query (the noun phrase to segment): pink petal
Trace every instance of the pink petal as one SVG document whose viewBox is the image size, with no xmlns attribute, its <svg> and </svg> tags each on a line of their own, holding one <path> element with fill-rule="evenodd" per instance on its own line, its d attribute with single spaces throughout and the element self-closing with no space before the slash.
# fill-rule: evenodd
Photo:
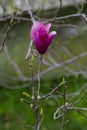
<svg viewBox="0 0 87 130">
<path fill-rule="evenodd" d="M 34 24 L 32 26 L 32 30 L 35 30 L 36 31 L 43 27 L 44 27 L 43 23 L 39 22 L 34 22 Z"/>
<path fill-rule="evenodd" d="M 51 26 L 51 23 L 47 23 L 49 24 L 45 24 L 45 29 L 48 34 Z"/>
<path fill-rule="evenodd" d="M 32 26 L 30 33 L 31 38 L 34 39 L 36 33 L 38 33 L 40 28 L 43 28 L 45 26 L 40 22 L 34 22 L 34 24 Z"/>
<path fill-rule="evenodd" d="M 55 32 L 57 31 L 51 31 L 53 32 L 49 33 L 48 43 L 49 45 L 52 40 L 53 40 L 57 33 Z"/>
</svg>

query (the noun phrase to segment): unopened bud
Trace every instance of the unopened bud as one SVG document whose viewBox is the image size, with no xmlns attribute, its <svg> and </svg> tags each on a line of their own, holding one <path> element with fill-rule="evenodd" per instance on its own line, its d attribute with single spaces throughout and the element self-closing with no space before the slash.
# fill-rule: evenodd
<svg viewBox="0 0 87 130">
<path fill-rule="evenodd" d="M 25 100 L 23 99 L 22 97 L 20 100 L 21 102 Z"/>
<path fill-rule="evenodd" d="M 33 104 L 30 104 L 30 107 L 33 108 Z"/>
<path fill-rule="evenodd" d="M 23 92 L 22 94 L 27 97 L 31 97 L 30 96 L 27 92 Z"/>
</svg>

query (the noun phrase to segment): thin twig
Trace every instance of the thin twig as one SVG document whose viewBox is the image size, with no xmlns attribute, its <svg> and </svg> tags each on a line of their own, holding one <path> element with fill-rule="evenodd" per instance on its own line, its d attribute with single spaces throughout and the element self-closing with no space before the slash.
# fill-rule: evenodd
<svg viewBox="0 0 87 130">
<path fill-rule="evenodd" d="M 38 76 L 38 89 L 37 94 L 38 104 L 39 106 L 40 100 L 40 75 L 42 63 L 42 56 L 41 54 L 39 63 Z"/>
<path fill-rule="evenodd" d="M 31 19 L 34 24 L 35 20 L 32 13 L 29 1 L 27 0 L 25 0 L 26 5 L 31 18 Z"/>
<path fill-rule="evenodd" d="M 35 117 L 36 121 L 35 125 L 35 129 L 33 130 L 39 130 L 40 128 L 41 123 L 39 118 L 39 114 L 40 102 L 40 98 L 41 100 L 40 95 L 40 75 L 42 63 L 42 56 L 41 54 L 39 62 L 38 75 L 38 84 L 37 97 L 37 105 L 34 105 Z"/>
<path fill-rule="evenodd" d="M 29 60 L 31 52 L 33 41 L 31 40 L 29 45 L 27 53 L 25 59 L 28 60 Z"/>
<path fill-rule="evenodd" d="M 77 62 L 75 62 L 71 63 L 75 66 L 76 66 L 76 68 L 80 70 L 80 71 L 83 75 L 83 76 L 87 78 L 87 75 L 85 71 Z M 68 56 L 73 57 L 74 56 L 70 50 L 69 52 L 69 49 L 64 45 L 62 45 L 61 48 L 65 51 Z"/>
<path fill-rule="evenodd" d="M 35 129 L 34 128 L 34 127 L 28 124 L 27 126 L 27 124 L 25 125 L 21 126 L 24 127 Z"/>
<path fill-rule="evenodd" d="M 87 15 L 84 13 L 79 14 L 75 13 L 77 14 L 72 14 L 64 16 L 57 17 L 52 19 L 43 19 L 39 18 L 36 16 L 35 16 L 37 20 L 40 19 L 38 20 L 44 21 L 44 23 L 48 22 L 55 21 L 60 23 L 61 20 L 72 18 L 77 17 L 81 17 L 82 16 L 85 20 L 86 22 L 87 20 Z M 15 15 L 13 18 L 15 20 L 19 20 L 28 21 L 32 21 L 32 19 L 25 17 L 22 16 L 23 12 L 18 15 Z M 11 20 L 12 19 L 12 16 L 10 15 L 6 15 L 8 16 L 0 17 L 0 22 L 7 21 L 7 20 Z M 34 18 L 34 17 L 33 16 L 33 18 Z M 35 20 L 34 21 L 35 23 Z M 65 26 L 65 25 L 64 24 L 64 26 Z M 73 28 L 73 25 L 72 26 Z"/>
<path fill-rule="evenodd" d="M 63 95 L 64 101 L 64 106 L 62 118 L 62 123 L 61 130 L 64 130 L 65 123 L 65 119 L 66 107 L 66 85 L 64 83 L 64 97 Z"/>
<path fill-rule="evenodd" d="M 56 65 L 57 66 L 52 66 L 48 68 L 44 71 L 40 73 L 40 76 L 42 76 L 49 72 L 50 71 L 51 71 L 57 68 L 63 67 L 63 66 L 71 63 L 76 61 L 77 60 L 86 56 L 87 56 L 87 51 L 85 52 L 84 52 L 80 54 L 77 56 L 75 56 L 63 62 Z M 35 80 L 37 77 L 36 75 Z"/>
<path fill-rule="evenodd" d="M 50 92 L 44 96 L 40 97 L 43 99 L 44 97 L 45 99 L 51 96 L 52 96 L 52 95 L 58 88 L 64 84 L 65 84 L 66 81 L 61 82 L 58 86 L 57 86 Z"/>
<path fill-rule="evenodd" d="M 8 49 L 5 43 L 4 44 L 4 50 L 7 58 L 13 67 L 15 71 L 18 75 L 21 80 L 22 80 L 24 76 L 23 75 L 18 66 L 11 57 L 9 53 Z"/>
<path fill-rule="evenodd" d="M 67 18 L 79 17 L 82 15 L 84 15 L 86 18 L 86 14 L 82 13 L 80 14 L 72 14 L 64 16 L 58 17 L 57 16 L 56 20 L 69 19 Z"/>
<path fill-rule="evenodd" d="M 87 116 L 80 111 L 82 109 L 80 109 L 73 107 L 72 110 L 74 110 L 84 117 L 86 120 L 87 118 Z M 87 111 L 87 110 L 86 109 L 86 111 Z"/>
<path fill-rule="evenodd" d="M 3 36 L 1 45 L 0 49 L 0 53 L 1 53 L 4 47 L 5 41 L 6 43 L 7 35 L 11 27 L 13 26 L 14 18 L 16 14 L 16 13 L 15 11 L 12 15 L 9 23 Z"/>
<path fill-rule="evenodd" d="M 83 92 L 85 92 L 87 87 L 87 81 L 84 85 L 83 83 L 83 86 L 78 90 L 72 93 L 67 94 L 66 96 L 69 97 L 75 97 L 81 94 L 81 92 L 85 91 Z"/>
<path fill-rule="evenodd" d="M 31 75 L 32 87 L 32 103 L 34 103 L 35 94 L 34 81 L 33 68 L 33 58 L 32 60 L 33 54 L 30 59 L 30 71 Z"/>
<path fill-rule="evenodd" d="M 15 20 L 22 21 L 32 21 L 30 20 L 32 19 L 21 16 L 21 13 L 20 16 L 16 15 L 15 15 L 13 19 Z M 2 22 L 6 21 L 11 20 L 12 16 L 11 15 L 7 15 L 9 16 L 0 17 L 0 22 Z"/>
<path fill-rule="evenodd" d="M 26 5 L 30 16 L 31 18 L 32 23 L 36 22 L 35 21 L 34 16 L 33 18 L 33 14 L 31 10 L 30 4 L 28 0 L 25 0 Z M 33 41 L 31 40 L 28 50 L 27 54 L 25 58 L 27 61 L 29 59 L 31 51 Z"/>
<path fill-rule="evenodd" d="M 55 19 L 55 17 L 51 19 L 44 19 L 44 23 L 46 23 L 54 21 L 59 22 L 60 20 L 71 19 L 69 18 L 81 17 L 81 15 L 84 16 L 85 20 L 87 20 L 87 15 L 84 13 L 79 14 L 75 13 L 77 14 L 72 14 L 64 16 L 56 17 Z M 40 18 L 39 17 L 39 19 L 40 19 Z"/>
<path fill-rule="evenodd" d="M 55 16 L 55 19 L 58 15 L 58 13 L 62 7 L 62 0 L 59 0 L 60 4 L 59 8 L 57 8 Z"/>
<path fill-rule="evenodd" d="M 56 111 L 54 113 L 54 118 L 53 116 L 54 120 L 58 119 L 63 116 L 63 115 L 64 114 L 59 112 L 64 109 L 65 106 L 67 108 L 69 105 L 70 104 L 65 103 L 65 105 L 63 104 L 62 106 L 58 107 Z"/>
<path fill-rule="evenodd" d="M 31 58 L 30 56 L 30 53 L 32 53 L 31 51 L 32 45 L 32 41 L 33 43 L 32 39 L 29 45 L 28 51 L 26 56 L 25 59 L 28 60 L 29 58 L 30 57 L 30 69 L 31 73 L 32 87 L 32 102 L 34 102 L 35 95 L 35 91 L 34 88 L 35 90 L 34 86 L 34 82 L 33 69 L 33 62 L 32 64 L 33 61 L 32 56 L 33 58 L 33 54 L 31 54 Z M 34 19 L 31 9 L 30 4 L 28 0 L 25 0 L 26 5 L 30 16 L 32 21 L 33 24 L 35 20 Z"/>
</svg>

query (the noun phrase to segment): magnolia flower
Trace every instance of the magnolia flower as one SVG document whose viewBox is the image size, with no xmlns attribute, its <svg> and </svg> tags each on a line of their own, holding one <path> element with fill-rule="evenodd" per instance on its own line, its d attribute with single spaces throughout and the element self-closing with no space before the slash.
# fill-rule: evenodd
<svg viewBox="0 0 87 130">
<path fill-rule="evenodd" d="M 47 50 L 52 41 L 56 35 L 56 31 L 49 32 L 51 25 L 50 23 L 46 24 L 44 24 L 40 22 L 34 22 L 34 24 L 33 24 L 30 32 L 30 36 L 34 43 L 36 47 L 36 48 L 40 54 L 44 54 Z"/>
</svg>

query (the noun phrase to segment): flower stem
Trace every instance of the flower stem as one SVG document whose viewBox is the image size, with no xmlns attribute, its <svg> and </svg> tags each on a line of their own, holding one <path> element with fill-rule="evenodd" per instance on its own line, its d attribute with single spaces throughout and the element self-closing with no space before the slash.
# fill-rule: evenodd
<svg viewBox="0 0 87 130">
<path fill-rule="evenodd" d="M 39 60 L 39 64 L 38 75 L 38 89 L 37 93 L 38 105 L 40 101 L 40 75 L 42 64 L 42 55 L 41 55 Z"/>
</svg>

